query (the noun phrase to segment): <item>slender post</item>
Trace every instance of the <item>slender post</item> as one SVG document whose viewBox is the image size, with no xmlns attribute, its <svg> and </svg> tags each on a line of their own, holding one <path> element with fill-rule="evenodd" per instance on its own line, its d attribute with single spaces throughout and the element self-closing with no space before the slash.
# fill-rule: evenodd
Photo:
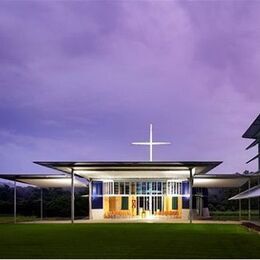
<svg viewBox="0 0 260 260">
<path fill-rule="evenodd" d="M 43 219 L 43 188 L 41 188 L 40 191 L 40 218 L 42 222 Z"/>
<path fill-rule="evenodd" d="M 73 225 L 74 221 L 74 202 L 75 198 L 74 193 L 74 171 L 72 168 L 71 177 L 71 222 Z"/>
<path fill-rule="evenodd" d="M 153 161 L 153 131 L 152 124 L 150 124 L 150 161 Z"/>
<path fill-rule="evenodd" d="M 258 197 L 258 216 L 260 220 L 260 197 Z M 260 185 L 260 175 L 258 178 L 258 185 Z"/>
<path fill-rule="evenodd" d="M 17 205 L 16 196 L 17 198 L 16 191 L 16 178 L 14 181 L 14 223 L 16 223 L 16 210 L 17 206 L 16 203 Z"/>
<path fill-rule="evenodd" d="M 258 159 L 258 171 L 260 171 L 260 156 Z M 260 154 L 260 141 L 258 144 L 258 154 Z"/>
<path fill-rule="evenodd" d="M 260 197 L 258 197 L 257 201 L 258 199 L 258 217 L 260 220 Z M 258 170 L 260 173 L 260 157 L 258 157 Z M 260 143 L 258 143 L 258 154 L 260 154 Z M 258 176 L 258 185 L 260 185 L 260 176 Z"/>
<path fill-rule="evenodd" d="M 92 182 L 90 178 L 89 180 L 89 219 L 92 219 L 92 196 L 91 198 L 92 192 Z"/>
<path fill-rule="evenodd" d="M 239 201 L 239 221 L 241 221 L 241 199 L 239 199 L 238 203 Z M 241 191 L 241 188 L 239 186 L 238 193 L 242 192 Z"/>
<path fill-rule="evenodd" d="M 248 220 L 251 220 L 251 200 L 249 197 L 248 202 Z M 251 187 L 251 180 L 249 176 L 248 187 L 249 190 Z"/>
<path fill-rule="evenodd" d="M 190 167 L 189 171 L 190 170 L 189 187 L 189 191 L 190 195 L 189 202 L 189 222 L 192 223 L 192 197 L 193 199 L 192 192 L 192 170 Z"/>
</svg>

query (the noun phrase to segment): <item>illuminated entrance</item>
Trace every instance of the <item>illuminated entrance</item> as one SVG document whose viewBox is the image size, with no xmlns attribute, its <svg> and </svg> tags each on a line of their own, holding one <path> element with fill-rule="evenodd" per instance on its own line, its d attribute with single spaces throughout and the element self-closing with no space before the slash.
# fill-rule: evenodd
<svg viewBox="0 0 260 260">
<path fill-rule="evenodd" d="M 163 211 L 163 196 L 137 196 L 137 215 L 140 216 L 145 216 L 156 215 L 156 213 Z"/>
<path fill-rule="evenodd" d="M 100 194 L 96 193 L 99 189 L 95 188 L 95 201 L 102 200 L 102 196 L 101 192 L 103 189 L 104 203 L 104 213 L 106 218 L 133 217 L 137 217 L 144 218 L 154 216 L 166 216 L 181 217 L 182 213 L 182 202 L 187 190 L 188 183 L 178 180 L 134 180 L 118 181 L 109 180 L 100 182 Z M 96 188 L 98 184 L 96 181 Z"/>
</svg>

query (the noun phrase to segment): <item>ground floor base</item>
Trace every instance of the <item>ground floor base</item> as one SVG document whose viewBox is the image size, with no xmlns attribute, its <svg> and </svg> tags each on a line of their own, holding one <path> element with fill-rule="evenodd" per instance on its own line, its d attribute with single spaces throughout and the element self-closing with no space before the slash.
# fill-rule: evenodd
<svg viewBox="0 0 260 260">
<path fill-rule="evenodd" d="M 90 218 L 95 220 L 104 219 L 115 219 L 130 218 L 139 219 L 175 219 L 188 220 L 190 212 L 187 204 L 182 196 L 173 196 L 151 195 L 130 195 L 128 196 L 104 196 L 102 199 L 102 207 L 98 208 L 92 208 L 90 212 Z M 192 211 L 193 219 L 204 218 L 209 218 L 209 212 L 208 208 L 203 208 L 203 204 L 199 202 L 195 206 Z"/>
</svg>

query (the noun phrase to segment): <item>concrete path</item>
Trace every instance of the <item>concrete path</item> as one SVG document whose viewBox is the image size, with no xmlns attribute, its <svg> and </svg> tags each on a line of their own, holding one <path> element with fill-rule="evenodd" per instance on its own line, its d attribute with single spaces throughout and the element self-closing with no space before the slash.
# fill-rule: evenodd
<svg viewBox="0 0 260 260">
<path fill-rule="evenodd" d="M 171 224 L 178 223 L 188 223 L 190 222 L 186 220 L 172 219 L 110 219 L 94 220 L 83 219 L 79 220 L 75 220 L 74 223 L 77 224 L 82 223 L 86 224 L 99 223 L 173 223 Z M 224 221 L 204 220 L 193 220 L 194 225 L 195 224 L 240 224 L 243 222 L 237 221 Z M 67 223 L 68 224 L 72 222 L 69 220 L 42 220 L 42 221 L 23 222 L 21 223 L 49 224 L 63 224 Z"/>
</svg>

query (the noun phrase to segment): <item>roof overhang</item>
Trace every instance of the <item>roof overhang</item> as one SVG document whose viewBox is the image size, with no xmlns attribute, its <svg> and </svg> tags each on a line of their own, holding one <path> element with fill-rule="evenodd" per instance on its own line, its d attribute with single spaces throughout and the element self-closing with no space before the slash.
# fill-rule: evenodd
<svg viewBox="0 0 260 260">
<path fill-rule="evenodd" d="M 208 188 L 235 188 L 240 187 L 245 184 L 249 180 L 249 176 L 247 176 L 239 174 L 215 174 L 217 175 L 210 174 L 206 174 L 208 175 L 196 176 L 194 178 L 193 183 L 193 187 Z"/>
<path fill-rule="evenodd" d="M 71 177 L 67 175 L 49 175 L 51 174 L 46 175 L 42 175 L 36 174 L 32 175 L 32 174 L 28 175 L 12 174 L 1 174 L 0 177 L 2 179 L 13 181 L 15 181 L 26 184 L 36 186 L 42 188 L 67 188 L 71 187 Z M 75 178 L 74 182 L 74 186 L 78 188 L 82 187 L 86 187 L 85 183 L 76 178 Z"/>
<path fill-rule="evenodd" d="M 194 162 L 188 161 L 190 162 L 35 162 L 35 163 L 46 167 L 64 172 L 70 174 L 74 171 L 74 174 L 87 179 L 123 179 L 132 178 L 139 179 L 144 178 L 148 179 L 159 178 L 188 178 L 190 175 L 190 168 L 193 175 L 205 174 L 212 169 L 219 165 L 221 162 L 217 161 L 211 162 Z"/>
<path fill-rule="evenodd" d="M 260 197 L 260 185 L 256 186 L 255 186 L 234 196 L 228 199 L 230 200 L 247 199 L 251 198 Z"/>
</svg>

